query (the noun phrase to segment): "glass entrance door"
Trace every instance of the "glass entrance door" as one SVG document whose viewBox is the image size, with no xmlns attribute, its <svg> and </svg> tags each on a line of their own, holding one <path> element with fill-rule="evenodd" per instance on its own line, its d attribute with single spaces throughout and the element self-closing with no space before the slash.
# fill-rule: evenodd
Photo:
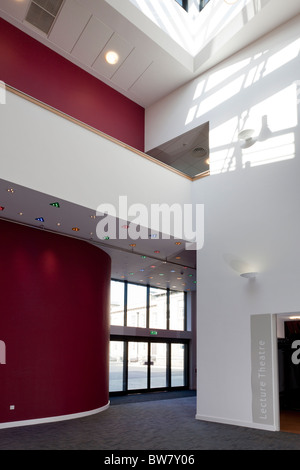
<svg viewBox="0 0 300 470">
<path fill-rule="evenodd" d="M 150 343 L 150 388 L 152 389 L 156 388 L 167 387 L 167 343 Z"/>
<path fill-rule="evenodd" d="M 124 338 L 121 340 L 111 340 L 110 345 L 110 393 L 137 391 L 168 390 L 174 388 L 187 386 L 187 343 L 181 343 L 169 341 L 154 341 L 141 339 L 138 341 L 133 341 Z"/>
<path fill-rule="evenodd" d="M 143 389 L 148 389 L 148 342 L 135 342 L 129 341 L 128 344 L 128 390 Z"/>
</svg>

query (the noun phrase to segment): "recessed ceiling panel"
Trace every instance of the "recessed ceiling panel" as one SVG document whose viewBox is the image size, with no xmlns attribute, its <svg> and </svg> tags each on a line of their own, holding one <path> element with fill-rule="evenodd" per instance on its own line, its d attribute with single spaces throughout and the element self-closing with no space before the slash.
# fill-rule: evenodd
<svg viewBox="0 0 300 470">
<path fill-rule="evenodd" d="M 155 100 L 158 100 L 184 83 L 188 76 L 187 70 L 182 67 L 177 68 L 173 61 L 168 61 L 166 56 L 163 61 L 156 58 L 129 90 L 135 95 L 137 100 L 142 100 L 144 107 L 146 107 L 153 103 L 153 94 L 157 95 Z M 171 89 L 170 84 L 172 84 Z"/>
<path fill-rule="evenodd" d="M 184 173 L 189 177 L 193 177 L 206 172 L 209 170 L 209 123 L 206 123 L 173 139 L 147 152 L 150 155 L 154 158 Z"/>
<path fill-rule="evenodd" d="M 0 9 L 0 11 L 4 11 L 17 20 L 22 21 L 24 18 L 28 9 L 30 2 L 30 0 L 19 1 L 5 0 L 1 0 Z"/>
<path fill-rule="evenodd" d="M 91 66 L 103 49 L 110 38 L 114 33 L 112 29 L 94 16 L 92 16 L 89 21 L 81 35 L 75 45 L 72 51 L 72 56 L 78 59 L 83 63 Z"/>
<path fill-rule="evenodd" d="M 151 60 L 146 56 L 144 52 L 139 51 L 135 48 L 130 54 L 122 65 L 115 73 L 112 78 L 112 82 L 117 85 L 126 90 L 128 90 L 135 82 L 145 71 L 151 64 Z"/>
<path fill-rule="evenodd" d="M 133 50 L 133 46 L 116 33 L 115 32 L 108 42 L 103 50 L 96 60 L 93 65 L 94 70 L 99 73 L 103 76 L 110 79 L 119 68 L 129 55 L 132 50 Z M 110 64 L 106 61 L 105 57 L 108 51 L 112 51 L 117 53 L 119 57 L 118 63 L 114 64 Z"/>
<path fill-rule="evenodd" d="M 89 11 L 75 0 L 66 0 L 66 1 L 57 19 L 49 36 L 50 41 L 69 53 L 74 46 L 89 20 L 91 15 Z"/>
</svg>

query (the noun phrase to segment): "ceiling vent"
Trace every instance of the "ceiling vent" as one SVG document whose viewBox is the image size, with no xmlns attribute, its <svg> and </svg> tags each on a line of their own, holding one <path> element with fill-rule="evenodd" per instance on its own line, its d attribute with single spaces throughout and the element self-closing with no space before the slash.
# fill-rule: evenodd
<svg viewBox="0 0 300 470">
<path fill-rule="evenodd" d="M 48 34 L 59 12 L 61 7 L 64 0 L 32 0 L 29 7 L 25 20 L 32 25 L 37 28 L 44 33 Z"/>
<path fill-rule="evenodd" d="M 193 150 L 193 154 L 198 157 L 202 157 L 206 156 L 207 152 L 207 150 L 205 148 L 201 147 L 195 147 Z"/>
</svg>

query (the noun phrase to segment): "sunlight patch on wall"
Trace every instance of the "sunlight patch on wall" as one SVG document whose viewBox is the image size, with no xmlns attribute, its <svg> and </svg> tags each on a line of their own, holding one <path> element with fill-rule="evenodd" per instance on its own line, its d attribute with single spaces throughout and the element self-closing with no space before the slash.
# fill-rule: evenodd
<svg viewBox="0 0 300 470">
<path fill-rule="evenodd" d="M 227 79 L 231 77 L 241 70 L 245 68 L 250 63 L 251 59 L 252 58 L 248 58 L 235 63 L 234 63 L 227 67 L 224 67 L 214 73 L 210 74 L 208 79 L 207 82 L 206 91 L 208 91 L 225 82 L 226 80 Z"/>
<path fill-rule="evenodd" d="M 218 106 L 222 104 L 234 96 L 238 94 L 242 87 L 244 80 L 245 75 L 243 74 L 223 87 L 207 98 L 200 102 L 196 118 L 210 111 Z"/>
<path fill-rule="evenodd" d="M 248 149 L 243 152 L 242 161 L 243 168 L 247 168 L 249 166 L 254 167 L 267 164 L 293 159 L 295 156 L 295 148 L 294 133 L 292 132 L 287 134 L 279 135 L 276 137 L 271 138 L 264 142 L 260 142 L 256 144 L 252 147 Z"/>
<path fill-rule="evenodd" d="M 289 62 L 295 59 L 299 55 L 300 51 L 300 39 L 298 39 L 293 42 L 271 56 L 269 58 L 266 63 L 265 70 L 262 77 L 264 77 L 278 69 Z"/>
</svg>

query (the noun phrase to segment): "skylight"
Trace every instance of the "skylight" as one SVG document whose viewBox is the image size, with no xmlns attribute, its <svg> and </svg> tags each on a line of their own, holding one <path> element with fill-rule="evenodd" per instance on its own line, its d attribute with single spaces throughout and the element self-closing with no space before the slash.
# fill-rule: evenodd
<svg viewBox="0 0 300 470">
<path fill-rule="evenodd" d="M 189 0 L 175 0 L 184 10 L 188 11 L 189 9 Z M 199 3 L 199 11 L 201 11 L 210 0 L 196 0 L 196 3 Z M 195 3 L 194 1 L 193 3 Z"/>
<path fill-rule="evenodd" d="M 188 0 L 175 0 L 179 5 L 187 11 L 188 9 Z"/>
</svg>

